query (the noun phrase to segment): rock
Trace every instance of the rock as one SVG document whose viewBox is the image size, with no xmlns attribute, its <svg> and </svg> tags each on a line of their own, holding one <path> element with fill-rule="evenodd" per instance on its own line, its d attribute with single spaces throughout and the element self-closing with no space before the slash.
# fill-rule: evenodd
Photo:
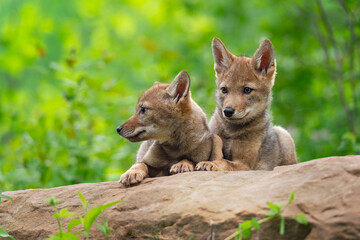
<svg viewBox="0 0 360 240">
<path fill-rule="evenodd" d="M 52 195 L 61 200 L 58 206 L 81 214 L 85 213 L 76 191 L 80 191 L 88 200 L 91 207 L 118 200 L 125 200 L 104 211 L 101 216 L 109 218 L 109 224 L 114 230 L 109 234 L 109 239 L 178 239 L 188 239 L 191 235 L 196 239 L 207 239 L 210 234 L 215 234 L 215 239 L 223 239 L 233 233 L 239 222 L 255 217 L 259 219 L 264 218 L 267 210 L 266 201 L 286 203 L 290 192 L 294 190 L 296 194 L 294 202 L 286 208 L 284 212 L 286 227 L 284 236 L 279 235 L 279 220 L 262 224 L 260 230 L 255 231 L 252 239 L 360 239 L 360 156 L 348 156 L 346 157 L 333 157 L 315 160 L 295 165 L 278 167 L 273 171 L 213 172 L 194 172 L 165 177 L 147 179 L 139 185 L 128 188 L 123 187 L 117 182 L 89 183 L 46 189 L 32 189 L 3 193 L 12 197 L 13 201 L 3 199 L 0 208 L 0 227 L 7 231 L 17 239 L 43 239 L 59 231 L 57 223 L 53 217 L 53 209 L 44 201 Z M 310 222 L 307 226 L 298 224 L 293 216 L 298 213 L 304 213 Z M 104 235 L 93 224 L 90 239 L 104 239 Z"/>
</svg>

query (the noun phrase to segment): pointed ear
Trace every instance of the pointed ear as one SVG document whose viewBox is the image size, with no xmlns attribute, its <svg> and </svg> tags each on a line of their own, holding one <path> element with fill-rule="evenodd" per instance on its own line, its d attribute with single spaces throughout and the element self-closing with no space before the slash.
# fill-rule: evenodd
<svg viewBox="0 0 360 240">
<path fill-rule="evenodd" d="M 214 68 L 217 74 L 218 74 L 224 71 L 229 68 L 232 62 L 234 57 L 233 56 L 227 49 L 220 39 L 219 39 L 215 37 L 212 41 L 212 47 L 214 62 L 215 60 Z"/>
<path fill-rule="evenodd" d="M 259 74 L 263 74 L 268 76 L 272 76 L 274 73 L 276 69 L 276 65 L 274 48 L 270 40 L 267 39 L 262 41 L 259 47 L 254 54 L 251 61 L 254 68 Z"/>
<path fill-rule="evenodd" d="M 175 103 L 179 103 L 178 102 L 181 98 L 185 98 L 188 95 L 190 86 L 190 78 L 188 73 L 184 70 L 182 70 L 175 78 L 171 84 L 167 87 L 167 91 L 168 93 Z"/>
</svg>

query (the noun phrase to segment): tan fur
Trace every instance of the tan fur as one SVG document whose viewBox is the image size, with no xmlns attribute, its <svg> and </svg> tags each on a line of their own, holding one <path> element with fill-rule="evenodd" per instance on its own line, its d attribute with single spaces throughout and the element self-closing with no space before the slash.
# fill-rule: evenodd
<svg viewBox="0 0 360 240">
<path fill-rule="evenodd" d="M 264 40 L 254 54 L 252 58 L 242 57 L 237 57 L 228 51 L 223 43 L 215 37 L 212 44 L 215 63 L 214 68 L 216 73 L 218 90 L 217 91 L 217 106 L 209 124 L 211 131 L 220 136 L 223 142 L 223 147 L 224 159 L 218 159 L 212 162 L 201 162 L 196 166 L 196 170 L 272 170 L 275 166 L 294 164 L 297 162 L 294 143 L 289 133 L 284 129 L 280 127 L 273 127 L 270 121 L 269 107 L 271 100 L 271 90 L 274 84 L 276 72 L 276 66 L 275 55 L 272 43 L 268 40 Z M 226 116 L 226 111 L 230 111 L 229 116 Z M 251 88 L 250 93 L 247 93 L 248 89 L 244 88 Z"/>
<path fill-rule="evenodd" d="M 214 160 L 222 157 L 222 146 L 220 137 L 216 136 L 210 132 L 206 119 L 206 115 L 202 110 L 191 98 L 189 89 L 190 85 L 190 79 L 186 71 L 181 71 L 170 85 L 168 84 L 155 83 L 152 87 L 145 91 L 139 99 L 136 109 L 136 113 L 118 129 L 119 134 L 124 137 L 133 142 L 144 141 L 139 148 L 137 155 L 137 163 L 121 176 L 120 182 L 126 185 L 137 184 L 147 177 L 164 176 L 177 173 L 193 171 L 196 164 L 202 161 Z"/>
</svg>

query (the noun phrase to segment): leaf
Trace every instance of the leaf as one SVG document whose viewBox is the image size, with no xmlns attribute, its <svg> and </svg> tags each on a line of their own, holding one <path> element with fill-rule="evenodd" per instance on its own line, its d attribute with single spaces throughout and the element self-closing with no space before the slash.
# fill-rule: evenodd
<svg viewBox="0 0 360 240">
<path fill-rule="evenodd" d="M 274 217 L 278 215 L 279 214 L 278 211 L 277 211 L 274 209 L 270 209 L 269 211 L 264 214 L 269 217 Z"/>
<path fill-rule="evenodd" d="M 308 222 L 307 218 L 304 214 L 300 213 L 296 215 L 295 214 L 295 219 L 298 223 L 306 225 L 308 224 Z"/>
<path fill-rule="evenodd" d="M 241 222 L 240 229 L 243 230 L 250 229 L 252 226 L 252 221 L 251 220 L 248 220 L 244 221 L 242 224 Z"/>
<path fill-rule="evenodd" d="M 82 204 L 86 210 L 87 211 L 89 211 L 88 203 L 84 196 L 82 195 L 80 191 L 77 191 L 78 194 Z"/>
<path fill-rule="evenodd" d="M 108 229 L 108 217 L 104 222 L 102 219 L 102 221 L 105 227 L 106 226 Z"/>
<path fill-rule="evenodd" d="M 283 206 L 280 202 L 276 202 L 274 203 L 275 205 L 279 210 L 280 213 L 283 209 Z"/>
<path fill-rule="evenodd" d="M 81 223 L 83 227 L 84 225 L 84 219 L 80 214 L 79 219 Z"/>
<path fill-rule="evenodd" d="M 66 218 L 74 216 L 75 214 L 74 212 L 70 212 L 66 209 L 68 208 L 64 208 L 60 210 L 59 217 L 62 218 Z"/>
<path fill-rule="evenodd" d="M 87 212 L 86 216 L 85 214 L 83 225 L 86 232 L 90 232 L 89 231 L 93 223 L 98 216 L 103 210 L 102 207 L 104 206 L 100 206 L 96 207 Z"/>
<path fill-rule="evenodd" d="M 63 234 L 62 232 L 60 236 L 60 233 L 55 234 L 56 237 L 58 237 L 57 239 L 75 240 L 79 240 L 79 239 L 81 240 L 81 238 L 79 238 L 73 233 L 63 232 Z"/>
<path fill-rule="evenodd" d="M 122 200 L 110 203 L 96 207 L 87 212 L 87 213 L 84 218 L 84 223 L 83 223 L 85 231 L 88 233 L 92 225 L 95 220 L 99 215 L 101 212 L 110 207 L 123 201 L 120 201 Z"/>
<path fill-rule="evenodd" d="M 106 226 L 100 225 L 98 224 L 97 226 L 102 232 L 106 234 L 107 233 L 107 229 Z"/>
<path fill-rule="evenodd" d="M 103 232 L 104 232 L 105 236 L 106 235 L 111 231 L 114 229 L 110 228 L 109 229 L 108 223 L 108 219 L 104 220 L 106 221 L 102 220 L 103 225 L 99 225 L 98 223 L 97 227 Z"/>
<path fill-rule="evenodd" d="M 60 202 L 60 200 L 54 197 L 51 197 L 45 200 L 48 204 L 49 204 L 53 206 L 54 206 Z"/>
<path fill-rule="evenodd" d="M 267 202 L 267 204 L 269 207 L 269 208 L 274 210 L 278 212 L 279 214 L 281 210 L 281 205 L 278 204 L 280 203 L 274 203 L 276 204 L 269 202 Z"/>
<path fill-rule="evenodd" d="M 256 229 L 260 229 L 260 226 L 257 219 L 256 218 L 252 218 L 251 220 L 252 226 Z"/>
<path fill-rule="evenodd" d="M 7 233 L 4 229 L 0 228 L 0 237 L 7 237 L 12 239 L 15 240 L 15 238 Z"/>
<path fill-rule="evenodd" d="M 284 235 L 285 227 L 285 219 L 282 215 L 281 217 L 280 224 L 280 234 L 283 235 Z"/>
<path fill-rule="evenodd" d="M 289 197 L 288 204 L 291 204 L 293 201 L 295 196 L 295 192 L 293 191 L 291 191 Z"/>
<path fill-rule="evenodd" d="M 250 228 L 243 230 L 243 231 L 242 235 L 244 239 L 246 239 L 250 237 L 251 237 L 252 233 L 252 232 L 251 228 Z"/>
<path fill-rule="evenodd" d="M 67 231 L 69 232 L 76 226 L 81 224 L 81 220 L 78 218 L 72 220 L 68 223 L 67 227 Z"/>
</svg>

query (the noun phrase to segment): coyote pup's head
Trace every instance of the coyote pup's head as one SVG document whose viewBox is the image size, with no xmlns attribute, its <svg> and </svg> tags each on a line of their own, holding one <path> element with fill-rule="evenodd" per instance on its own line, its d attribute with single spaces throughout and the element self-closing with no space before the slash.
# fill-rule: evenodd
<svg viewBox="0 0 360 240">
<path fill-rule="evenodd" d="M 171 84 L 164 84 L 155 82 L 153 86 L 145 91 L 139 99 L 136 108 L 135 114 L 123 124 L 117 128 L 117 132 L 123 137 L 132 142 L 137 142 L 151 139 L 163 142 L 168 140 L 175 128 L 177 128 L 183 121 L 191 110 L 191 99 L 189 90 L 190 86 L 190 79 L 188 73 L 185 71 L 181 71 L 175 78 Z"/>
<path fill-rule="evenodd" d="M 259 47 L 254 54 L 252 58 L 242 57 L 237 57 L 227 50 L 224 44 L 218 38 L 214 38 L 212 42 L 213 57 L 215 62 L 214 67 L 216 73 L 218 90 L 217 95 L 217 110 L 224 119 L 229 122 L 243 124 L 248 122 L 257 117 L 258 115 L 263 113 L 270 103 L 271 99 L 271 89 L 274 84 L 274 80 L 276 73 L 276 65 L 274 49 L 272 44 L 269 39 L 262 41 Z"/>
</svg>

